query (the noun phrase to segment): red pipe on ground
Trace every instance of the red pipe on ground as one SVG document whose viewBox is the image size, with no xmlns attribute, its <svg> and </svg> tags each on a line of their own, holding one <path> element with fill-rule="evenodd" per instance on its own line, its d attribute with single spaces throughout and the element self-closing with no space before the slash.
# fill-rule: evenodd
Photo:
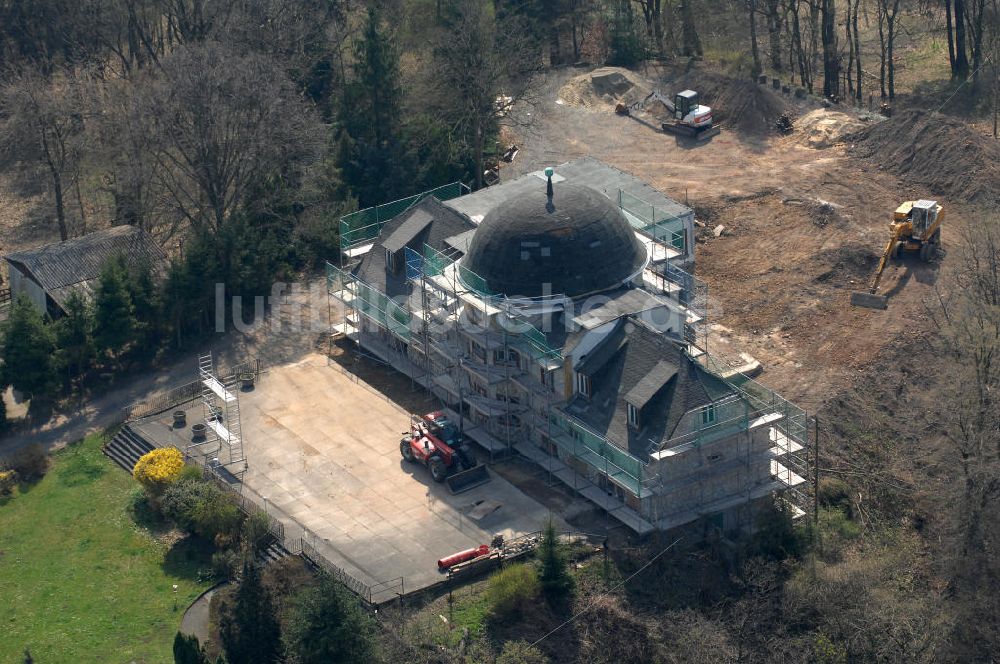
<svg viewBox="0 0 1000 664">
<path fill-rule="evenodd" d="M 440 570 L 448 569 L 458 564 L 489 554 L 490 548 L 488 545 L 481 545 L 477 548 L 469 549 L 459 552 L 438 560 L 437 564 Z"/>
</svg>

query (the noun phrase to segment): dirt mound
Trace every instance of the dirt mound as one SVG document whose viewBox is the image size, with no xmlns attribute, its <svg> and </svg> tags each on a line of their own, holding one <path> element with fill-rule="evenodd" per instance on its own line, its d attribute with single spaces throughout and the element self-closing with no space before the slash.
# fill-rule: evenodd
<svg viewBox="0 0 1000 664">
<path fill-rule="evenodd" d="M 845 244 L 835 249 L 823 252 L 818 258 L 830 267 L 813 278 L 813 282 L 831 285 L 843 285 L 867 281 L 879 259 L 879 255 L 872 248 L 854 244 Z"/>
<path fill-rule="evenodd" d="M 766 87 L 743 80 L 734 79 L 718 74 L 697 70 L 685 74 L 670 83 L 669 87 L 673 93 L 686 89 L 691 89 L 699 92 L 701 103 L 712 107 L 714 121 L 749 135 L 762 135 L 774 132 L 774 123 L 782 113 L 790 109 L 785 101 Z"/>
<path fill-rule="evenodd" d="M 1000 144 L 977 132 L 961 121 L 940 114 L 923 111 L 906 111 L 845 138 L 853 143 L 850 151 L 852 155 L 867 160 L 885 171 L 904 177 L 914 184 L 928 188 L 925 197 L 939 196 L 986 204 L 1000 202 Z"/>
<path fill-rule="evenodd" d="M 567 104 L 587 108 L 613 107 L 619 102 L 630 104 L 640 100 L 647 96 L 650 91 L 649 84 L 640 76 L 626 69 L 615 67 L 603 67 L 587 73 L 574 77 L 560 88 L 559 98 Z"/>
<path fill-rule="evenodd" d="M 845 136 L 856 133 L 868 126 L 863 121 L 841 112 L 824 109 L 817 109 L 801 117 L 795 122 L 794 133 L 799 143 L 808 147 L 819 149 L 827 148 L 842 142 Z"/>
</svg>

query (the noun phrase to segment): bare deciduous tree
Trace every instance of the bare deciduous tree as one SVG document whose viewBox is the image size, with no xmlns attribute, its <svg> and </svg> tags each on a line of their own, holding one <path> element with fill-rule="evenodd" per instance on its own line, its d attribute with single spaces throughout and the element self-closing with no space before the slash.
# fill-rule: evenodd
<svg viewBox="0 0 1000 664">
<path fill-rule="evenodd" d="M 533 91 L 541 65 L 540 53 L 526 36 L 527 32 L 511 24 L 499 26 L 481 3 L 461 3 L 453 22 L 435 49 L 440 88 L 439 99 L 446 103 L 441 112 L 451 119 L 455 129 L 469 138 L 475 163 L 477 188 L 482 186 L 485 140 L 496 123 L 511 120 L 511 109 Z"/>
<path fill-rule="evenodd" d="M 194 229 L 218 235 L 232 216 L 263 192 L 264 185 L 295 177 L 296 166 L 315 157 L 323 137 L 310 109 L 304 104 L 283 72 L 264 57 L 251 53 L 235 55 L 217 43 L 183 46 L 162 62 L 162 75 L 152 82 L 144 111 L 154 120 L 156 146 L 153 155 L 160 184 Z"/>
<path fill-rule="evenodd" d="M 32 177 L 44 172 L 50 184 L 58 229 L 62 240 L 69 239 L 71 232 L 66 210 L 66 194 L 77 178 L 84 142 L 84 124 L 83 105 L 77 80 L 69 73 L 60 71 L 50 79 L 29 71 L 16 74 L 7 82 L 0 100 L 0 146 L 5 162 L 23 167 L 21 177 Z"/>
</svg>

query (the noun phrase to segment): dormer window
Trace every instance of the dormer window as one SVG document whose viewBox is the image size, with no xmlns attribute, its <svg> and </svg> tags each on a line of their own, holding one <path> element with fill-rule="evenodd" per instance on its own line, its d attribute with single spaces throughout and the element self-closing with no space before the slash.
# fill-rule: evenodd
<svg viewBox="0 0 1000 664">
<path fill-rule="evenodd" d="M 707 426 L 715 423 L 716 419 L 716 409 L 715 404 L 710 404 L 710 405 L 703 407 L 701 411 L 701 421 L 703 426 Z"/>
<path fill-rule="evenodd" d="M 635 430 L 640 429 L 640 410 L 634 405 L 628 402 L 627 407 L 627 418 L 629 427 Z"/>
<path fill-rule="evenodd" d="M 576 373 L 576 392 L 588 398 L 592 397 L 592 391 L 591 378 L 583 373 Z"/>
</svg>

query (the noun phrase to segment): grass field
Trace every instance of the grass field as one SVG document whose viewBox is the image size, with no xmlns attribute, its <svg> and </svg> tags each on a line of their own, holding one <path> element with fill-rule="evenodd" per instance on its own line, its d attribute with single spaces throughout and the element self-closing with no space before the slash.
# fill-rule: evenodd
<svg viewBox="0 0 1000 664">
<path fill-rule="evenodd" d="M 185 608 L 211 581 L 199 581 L 199 570 L 209 568 L 208 554 L 182 540 L 170 546 L 170 534 L 152 532 L 134 522 L 130 507 L 137 483 L 100 453 L 101 438 L 94 435 L 55 454 L 50 472 L 37 484 L 19 488 L 11 497 L 0 499 L 0 596 L 3 608 L 0 624 L 0 663 L 20 662 L 25 647 L 30 647 L 34 661 L 40 664 L 100 662 L 172 663 L 171 644 Z M 177 611 L 171 585 L 177 584 Z"/>
</svg>

